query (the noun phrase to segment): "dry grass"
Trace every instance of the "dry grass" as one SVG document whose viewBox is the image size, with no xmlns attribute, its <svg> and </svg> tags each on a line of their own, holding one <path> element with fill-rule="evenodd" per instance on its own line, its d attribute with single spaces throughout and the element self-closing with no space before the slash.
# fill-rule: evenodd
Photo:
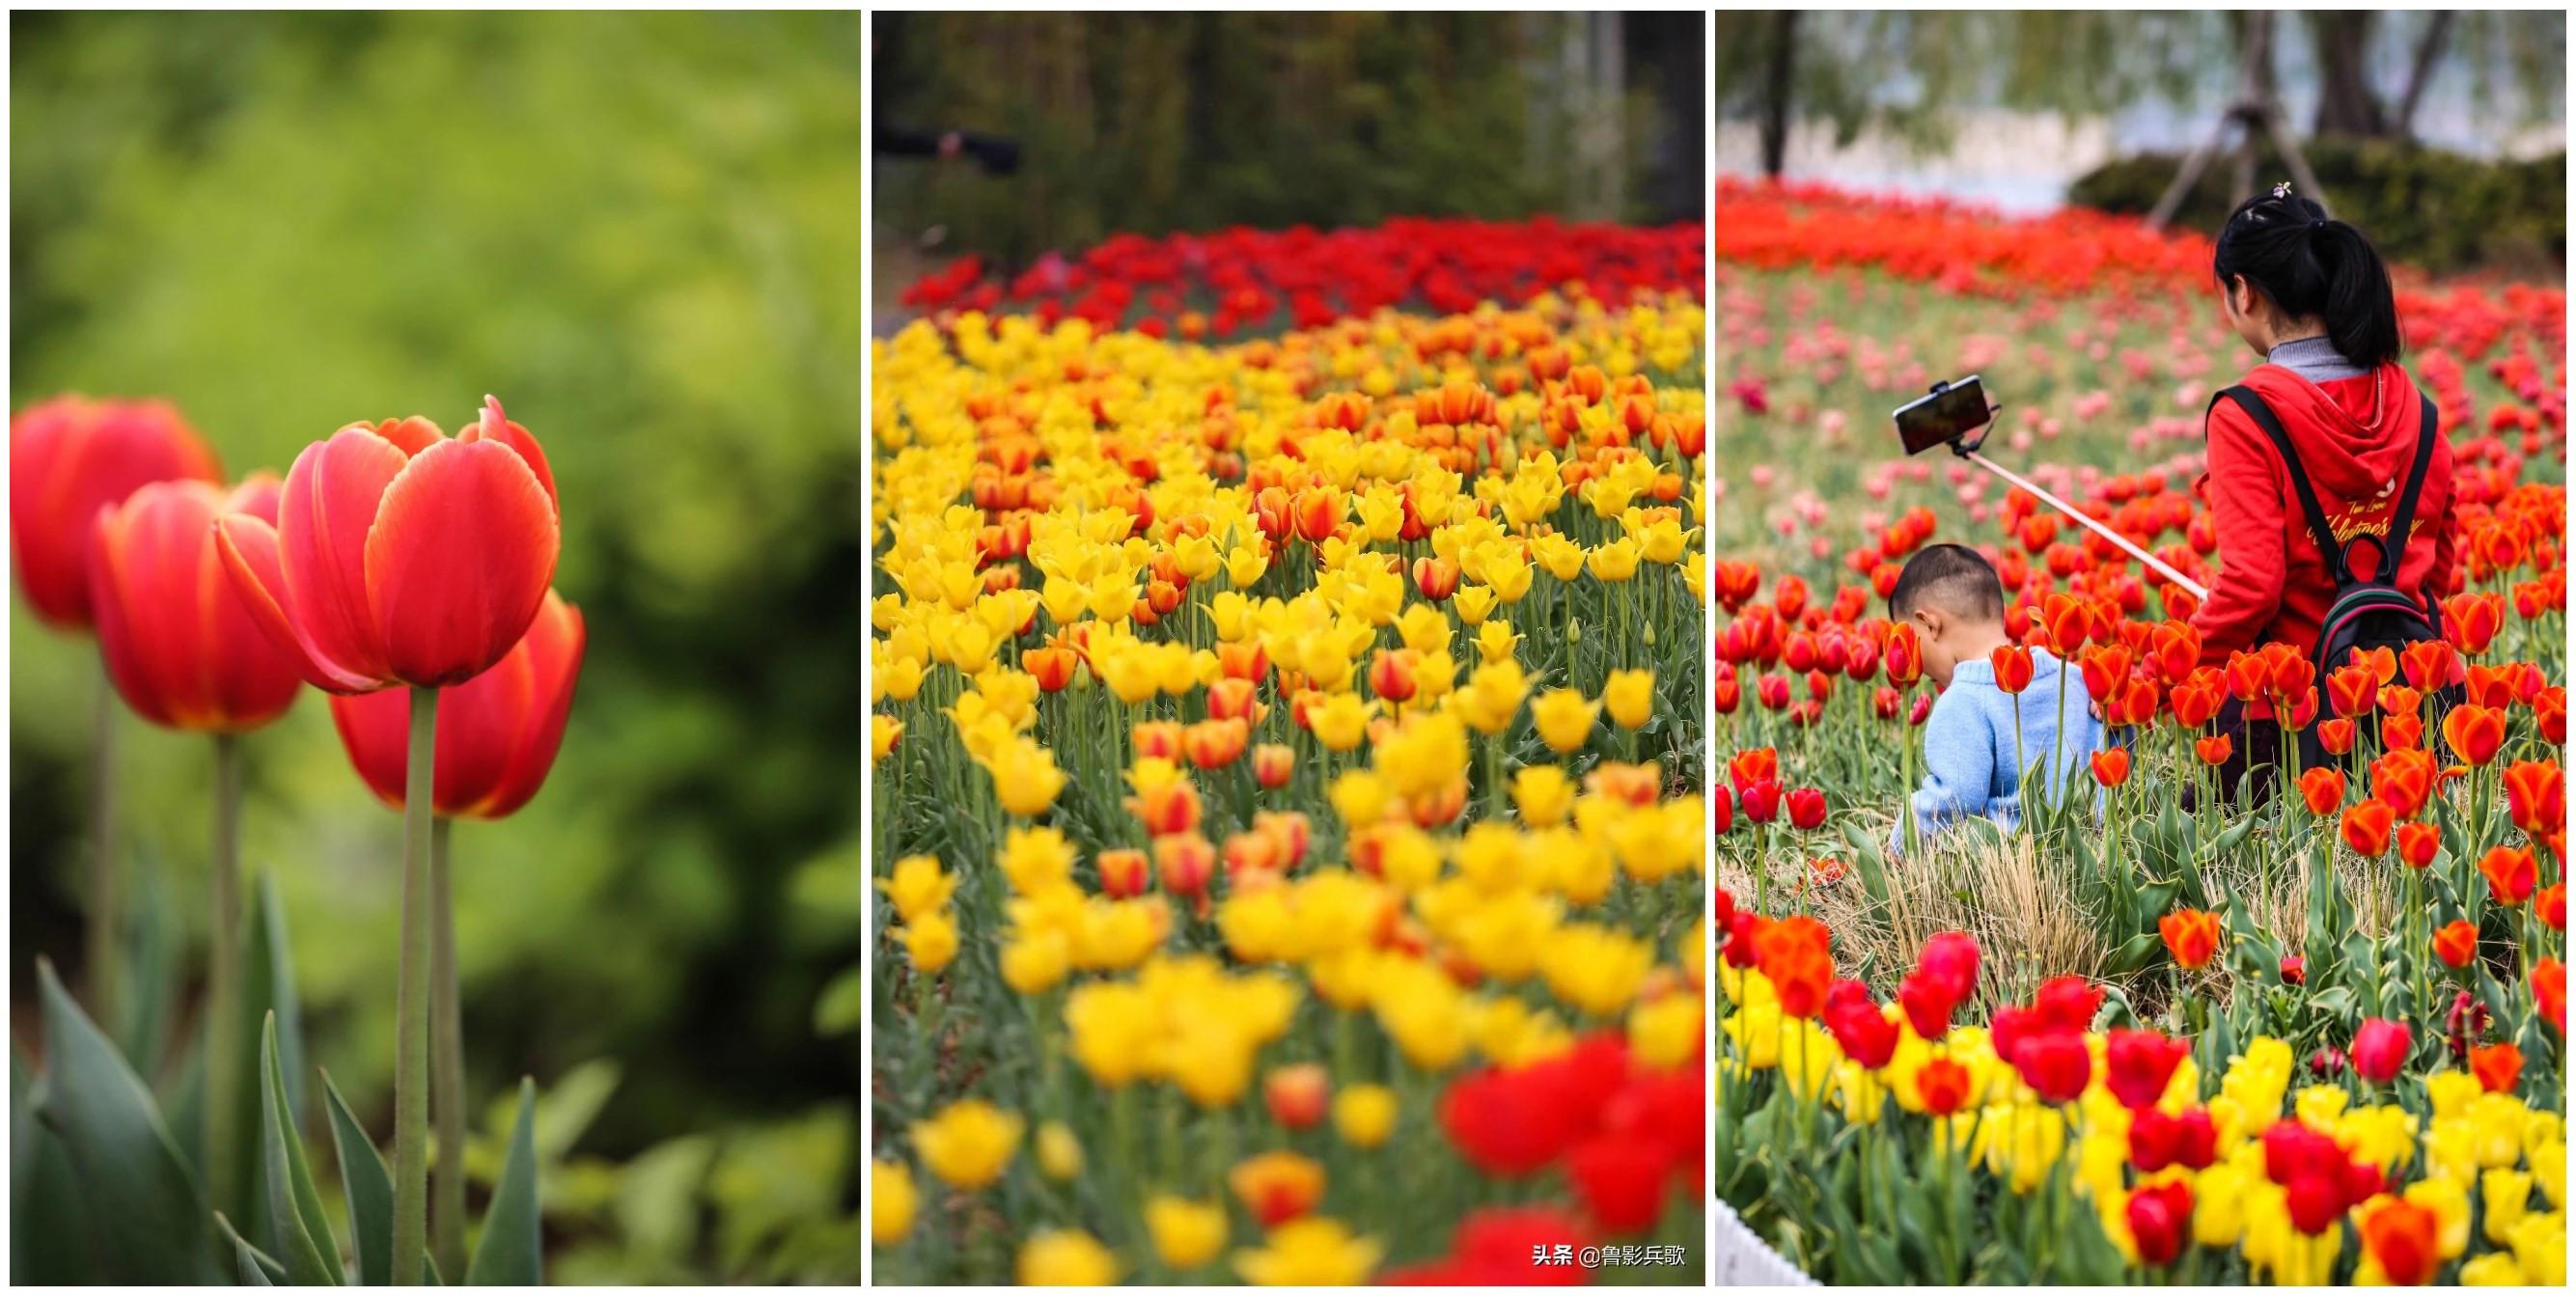
<svg viewBox="0 0 2576 1296">
<path fill-rule="evenodd" d="M 1931 935 L 1952 929 L 1973 933 L 1986 955 L 1986 988 L 1993 1002 L 2024 1001 L 2041 979 L 2064 973 L 2101 979 L 2117 948 L 2080 900 L 2082 882 L 2068 853 L 2027 834 L 1998 834 L 1973 827 L 1944 835 L 1914 860 L 1888 867 L 1886 902 L 1875 902 L 1857 874 L 1809 893 L 1806 905 L 1834 931 L 1837 965 L 1845 974 L 1865 976 L 1884 995 Z M 2263 872 L 2258 834 L 2240 852 L 2204 864 L 2204 880 L 2249 910 L 2256 926 L 2295 947 L 2306 926 L 2309 893 L 2302 858 Z M 2391 860 L 2368 861 L 2338 849 L 2334 861 L 2353 922 L 2364 932 L 2382 933 L 2405 912 L 2405 877 Z M 2140 977 L 2112 978 L 2142 1015 L 2152 1016 L 2168 991 L 2159 961 Z M 1732 862 L 1719 868 L 1719 882 L 1749 903 L 1754 879 Z M 2225 992 L 2223 965 L 2215 965 L 2194 983 L 2198 993 Z M 1775 895 L 1795 882 L 1795 860 L 1774 863 L 1771 884 Z M 1872 822 L 1871 831 L 1884 833 L 1886 822 Z"/>
</svg>

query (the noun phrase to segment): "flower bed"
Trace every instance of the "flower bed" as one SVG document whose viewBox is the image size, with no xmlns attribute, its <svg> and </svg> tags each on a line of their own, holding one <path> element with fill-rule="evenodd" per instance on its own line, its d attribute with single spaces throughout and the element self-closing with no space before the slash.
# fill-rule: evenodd
<svg viewBox="0 0 2576 1296">
<path fill-rule="evenodd" d="M 1813 189 L 1720 192 L 1716 316 L 1725 369 L 1716 533 L 1715 745 L 1730 779 L 1714 796 L 1724 955 L 1714 1189 L 1791 1260 L 1827 1282 L 2563 1281 L 2564 897 L 2564 297 L 2555 288 L 2410 284 L 2400 293 L 2412 369 L 2438 405 L 2458 463 L 2460 586 L 2445 593 L 2449 639 L 2317 678 L 2301 649 L 2278 645 L 2203 667 L 2188 593 L 1959 461 L 1902 458 L 1881 418 L 1932 379 L 1980 370 L 2006 408 L 1988 450 L 2206 584 L 2218 541 L 2194 497 L 2206 395 L 2247 361 L 2209 302 L 2206 244 L 2087 213 L 2018 221 L 1942 204 L 1895 204 Z M 2081 788 L 2030 810 L 2018 834 L 1956 827 L 1895 863 L 1886 847 L 1931 697 L 1911 630 L 1890 626 L 1880 603 L 1907 557 L 1936 538 L 1975 545 L 1998 567 L 2009 602 L 1998 680 L 2045 647 L 2078 666 L 2112 733 Z M 2318 735 L 2338 766 L 2282 772 L 2281 794 L 2257 809 L 2223 796 L 2211 772 L 2235 753 L 2209 722 L 2230 699 Z"/>
<path fill-rule="evenodd" d="M 873 397 L 875 965 L 873 1271 L 878 1281 L 1696 1281 L 1702 1228 L 1704 863 L 1697 463 L 1702 444 L 1698 305 L 1674 292 L 1616 308 L 1560 296 L 1432 318 L 1384 311 L 1213 350 L 1065 318 L 955 312 L 879 346 Z M 1389 288 L 1352 280 L 1332 300 L 1382 300 Z"/>
</svg>

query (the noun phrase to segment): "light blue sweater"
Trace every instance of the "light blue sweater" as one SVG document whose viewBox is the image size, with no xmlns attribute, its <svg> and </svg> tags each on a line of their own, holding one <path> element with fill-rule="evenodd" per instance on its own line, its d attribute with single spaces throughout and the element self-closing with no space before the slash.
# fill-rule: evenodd
<svg viewBox="0 0 2576 1296">
<path fill-rule="evenodd" d="M 2088 760 L 2102 741 L 2102 724 L 2092 713 L 2089 694 L 2081 677 L 2044 649 L 2033 649 L 2033 681 L 2017 698 L 2000 691 L 1989 660 L 1968 660 L 1957 663 L 1949 687 L 1939 694 L 1923 729 L 1924 780 L 1911 799 L 1920 837 L 1927 841 L 1941 829 L 1970 816 L 1984 816 L 2010 831 L 2020 821 L 2025 768 L 2034 777 L 2034 790 L 2047 797 L 2052 786 L 2071 786 L 2079 776 L 2089 778 Z M 2066 690 L 2063 713 L 2065 739 L 2061 757 L 2057 745 L 2060 689 Z M 2021 764 L 2016 764 L 2014 702 L 2019 701 Z M 1891 837 L 1890 855 L 1902 852 L 1902 823 Z M 2058 758 L 2053 775 L 2049 768 L 2053 755 Z"/>
</svg>

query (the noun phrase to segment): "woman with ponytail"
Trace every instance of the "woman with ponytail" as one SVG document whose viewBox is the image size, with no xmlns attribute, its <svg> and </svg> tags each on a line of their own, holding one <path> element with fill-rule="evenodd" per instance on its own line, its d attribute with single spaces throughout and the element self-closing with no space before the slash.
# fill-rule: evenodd
<svg viewBox="0 0 2576 1296">
<path fill-rule="evenodd" d="M 2364 234 L 2283 185 L 2239 205 L 2216 238 L 2214 268 L 2222 316 L 2263 362 L 2212 403 L 2207 422 L 2207 472 L 2197 488 L 2213 512 L 2221 572 L 2191 621 L 2202 637 L 2204 664 L 2223 665 L 2232 654 L 2278 640 L 2306 649 L 2317 642 L 2340 592 L 2354 580 L 2390 586 L 2434 617 L 2436 600 L 2457 586 L 2458 566 L 2452 514 L 2453 461 L 2446 438 L 2437 434 L 2419 466 L 2419 433 L 2432 411 L 2400 364 L 2401 332 L 2388 270 Z M 2303 473 L 2345 562 L 2343 573 L 2317 541 L 2296 478 Z M 2266 723 L 2238 740 L 2239 762 L 2271 760 L 2279 735 Z"/>
</svg>

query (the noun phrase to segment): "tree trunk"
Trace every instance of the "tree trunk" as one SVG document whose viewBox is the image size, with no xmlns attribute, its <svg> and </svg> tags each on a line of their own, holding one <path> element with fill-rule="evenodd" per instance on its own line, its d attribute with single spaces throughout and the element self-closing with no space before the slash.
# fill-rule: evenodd
<svg viewBox="0 0 2576 1296">
<path fill-rule="evenodd" d="M 1785 162 L 1795 62 L 1795 40 L 1799 11 L 1783 10 L 1774 14 L 1772 41 L 1766 66 L 1760 132 L 1763 173 L 1776 180 L 1785 168 Z"/>
<path fill-rule="evenodd" d="M 2433 70 L 2437 66 L 2457 16 L 2456 11 L 2435 11 L 2416 48 L 2408 80 L 2389 124 L 2390 135 L 2401 140 L 2412 139 L 2412 122 Z"/>
<path fill-rule="evenodd" d="M 2369 83 L 2367 62 L 2371 42 L 2379 15 L 2373 11 L 2312 11 L 2307 16 L 2319 66 L 2320 95 L 2313 134 L 2320 136 L 2337 135 L 2377 139 L 2390 133 L 2388 117 Z"/>
</svg>

